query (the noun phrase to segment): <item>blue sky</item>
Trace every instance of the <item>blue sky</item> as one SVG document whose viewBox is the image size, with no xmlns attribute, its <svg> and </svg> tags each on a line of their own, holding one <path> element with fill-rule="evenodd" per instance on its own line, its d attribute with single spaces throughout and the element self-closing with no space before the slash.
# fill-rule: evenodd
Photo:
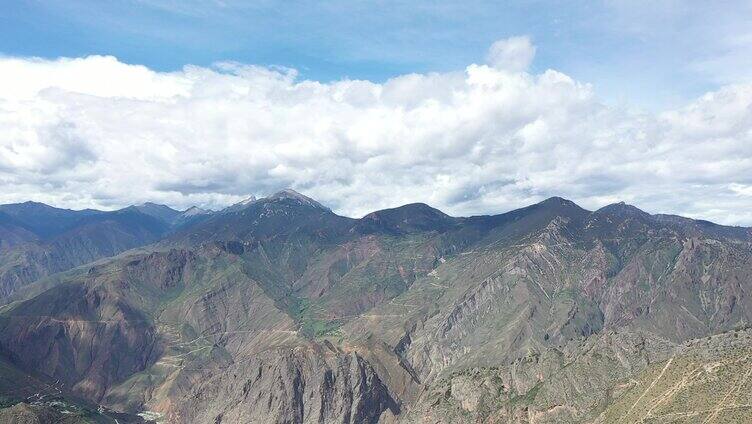
<svg viewBox="0 0 752 424">
<path fill-rule="evenodd" d="M 11 56 L 78 57 L 93 54 L 115 55 L 122 62 L 145 65 L 160 71 L 178 70 L 187 64 L 208 65 L 219 60 L 297 68 L 302 78 L 326 81 L 348 78 L 380 81 L 407 73 L 443 72 L 462 69 L 468 64 L 481 62 L 488 47 L 493 41 L 517 35 L 528 35 L 538 48 L 532 71 L 555 69 L 592 84 L 606 101 L 655 110 L 676 105 L 720 85 L 745 81 L 750 77 L 752 38 L 752 2 L 720 1 L 713 2 L 624 0 L 592 1 L 567 0 L 494 2 L 478 0 L 437 2 L 422 1 L 282 1 L 186 0 L 48 0 L 10 0 L 0 12 L 0 53 Z"/>
<path fill-rule="evenodd" d="M 412 202 L 425 202 L 454 215 L 498 213 L 558 195 L 591 209 L 622 200 L 652 212 L 674 213 L 723 223 L 752 225 L 752 5 L 750 1 L 639 0 L 565 1 L 361 1 L 109 0 L 21 0 L 4 2 L 0 12 L 0 187 L 0 203 L 34 200 L 65 207 L 113 209 L 150 200 L 183 209 L 193 205 L 218 209 L 252 195 L 262 196 L 291 186 L 349 217 Z"/>
</svg>

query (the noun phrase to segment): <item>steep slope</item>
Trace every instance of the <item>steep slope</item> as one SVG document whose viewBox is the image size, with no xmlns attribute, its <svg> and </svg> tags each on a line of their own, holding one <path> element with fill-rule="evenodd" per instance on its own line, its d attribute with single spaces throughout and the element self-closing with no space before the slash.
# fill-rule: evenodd
<svg viewBox="0 0 752 424">
<path fill-rule="evenodd" d="M 207 219 L 214 213 L 213 211 L 199 208 L 194 206 L 181 212 L 176 216 L 172 220 L 171 224 L 173 228 L 179 228 L 186 227 L 190 225 L 194 225 Z"/>
<path fill-rule="evenodd" d="M 40 278 L 119 253 L 126 250 L 153 242 L 160 238 L 167 230 L 166 224 L 151 217 L 135 211 L 121 211 L 95 214 L 78 221 L 74 227 L 50 238 L 27 243 L 18 244 L 8 249 L 0 251 L 0 302 L 19 288 Z"/>
<path fill-rule="evenodd" d="M 629 414 L 619 405 L 666 398 L 667 391 L 634 395 L 655 369 L 691 348 L 685 342 L 747 326 L 752 313 L 748 292 L 752 265 L 752 249 L 747 230 L 647 214 L 632 206 L 616 203 L 592 213 L 558 197 L 502 215 L 454 218 L 420 203 L 372 213 L 360 219 L 343 218 L 310 198 L 289 190 L 237 205 L 174 233 L 147 248 L 132 251 L 54 280 L 49 289 L 0 309 L 0 345 L 23 372 L 38 371 L 91 401 L 125 412 L 155 411 L 171 422 L 591 422 Z M 742 346 L 749 338 L 740 334 L 731 346 Z"/>
<path fill-rule="evenodd" d="M 9 215 L 3 212 L 0 212 L 0 252 L 17 245 L 37 240 L 38 236 L 29 229 L 21 222 Z"/>
<path fill-rule="evenodd" d="M 233 417 L 259 417 L 274 415 L 284 423 L 304 405 L 311 408 L 310 397 L 320 393 L 323 405 L 318 415 L 347 417 L 363 422 L 375 422 L 385 410 L 396 411 L 397 406 L 370 365 L 356 355 L 334 352 L 322 353 L 327 347 L 303 337 L 296 322 L 278 308 L 257 283 L 245 275 L 234 245 L 209 244 L 197 251 L 173 250 L 131 255 L 92 269 L 84 281 L 62 284 L 30 300 L 14 304 L 0 314 L 0 343 L 23 369 L 42 372 L 90 400 L 135 412 L 147 404 L 183 422 L 206 418 L 211 411 Z M 244 407 L 233 412 L 229 393 L 238 388 L 230 375 L 245 376 L 250 367 L 263 367 L 273 374 L 254 385 L 255 396 L 271 395 L 267 409 L 251 413 Z M 277 380 L 290 385 L 285 393 L 278 392 Z M 244 397 L 250 389 L 231 395 Z M 338 405 L 335 412 L 325 404 Z M 301 396 L 288 398 L 295 391 Z M 194 381 L 208 381 L 200 386 Z"/>
<path fill-rule="evenodd" d="M 399 413 L 399 407 L 391 396 L 387 388 L 371 365 L 355 353 L 346 354 L 338 352 L 327 351 L 325 347 L 313 344 L 305 348 L 272 350 L 234 364 L 221 372 L 214 373 L 191 390 L 189 399 L 184 399 L 180 409 L 171 411 L 170 418 L 177 422 L 206 422 L 327 423 L 332 422 L 375 423 Z"/>
<path fill-rule="evenodd" d="M 115 255 L 126 250 L 152 243 L 178 228 L 187 228 L 204 220 L 210 216 L 211 212 L 195 208 L 180 212 L 163 205 L 147 203 L 112 212 L 89 210 L 76 211 L 56 208 L 33 201 L 19 204 L 0 205 L 0 305 L 18 289 L 41 278 L 97 260 Z"/>
<path fill-rule="evenodd" d="M 749 360 L 752 353 L 752 341 L 749 330 L 728 333 L 689 342 L 676 349 L 670 358 L 652 364 L 640 372 L 624 385 L 625 393 L 612 403 L 600 414 L 595 422 L 604 423 L 620 421 L 625 422 L 686 423 L 702 422 L 725 423 L 740 423 L 752 421 L 752 378 L 752 364 Z"/>
<path fill-rule="evenodd" d="M 416 381 L 425 384 L 472 367 L 494 367 L 579 339 L 614 329 L 628 329 L 645 332 L 676 342 L 726 331 L 749 322 L 752 305 L 746 292 L 752 266 L 749 243 L 739 238 L 725 238 L 716 231 L 708 233 L 687 232 L 626 205 L 615 205 L 589 214 L 572 209 L 570 213 L 557 212 L 543 229 L 539 217 L 548 208 L 540 205 L 526 212 L 514 212 L 515 219 L 494 218 L 499 224 L 469 250 L 447 260 L 426 277 L 418 280 L 404 293 L 387 303 L 378 306 L 365 317 L 351 321 L 342 328 L 346 338 L 368 346 L 379 336 L 401 359 L 401 366 L 413 373 Z"/>
<path fill-rule="evenodd" d="M 56 423 L 72 423 L 145 424 L 144 420 L 138 416 L 115 412 L 82 400 L 71 394 L 60 381 L 46 381 L 45 376 L 35 373 L 25 373 L 4 356 L 8 353 L 0 350 L 0 423 L 37 423 L 41 424 Z"/>
<path fill-rule="evenodd" d="M 318 415 L 375 420 L 387 410 L 396 415 L 399 407 L 369 363 L 361 357 L 322 345 L 309 337 L 328 331 L 328 314 L 345 320 L 346 307 L 358 312 L 403 291 L 418 272 L 425 275 L 438 260 L 434 256 L 423 265 L 404 255 L 415 247 L 432 241 L 424 236 L 402 244 L 353 231 L 354 220 L 338 217 L 318 204 L 286 192 L 257 203 L 240 212 L 210 220 L 155 247 L 154 253 L 134 253 L 95 267 L 79 280 L 65 282 L 27 301 L 16 303 L 2 312 L 2 344 L 14 354 L 24 369 L 38 368 L 46 374 L 66 382 L 82 396 L 133 411 L 147 404 L 172 414 L 196 414 L 184 405 L 169 406 L 181 398 L 195 395 L 191 382 L 201 370 L 246 369 L 246 361 L 268 362 L 281 356 L 263 354 L 275 350 L 299 352 L 277 366 L 286 370 L 281 379 L 300 373 L 309 381 L 306 391 L 319 387 L 313 384 L 317 378 L 326 394 L 332 373 L 338 382 L 326 396 L 332 398 L 338 412 L 325 408 Z M 364 299 L 353 304 L 335 296 L 325 298 L 337 303 L 315 302 L 327 293 L 346 288 Z M 279 420 L 285 420 L 290 408 L 286 400 L 278 406 Z M 234 381 L 215 379 L 210 393 Z M 380 293 L 372 294 L 374 275 L 383 287 Z M 224 229 L 230 240 L 219 240 Z M 335 399 L 344 392 L 349 400 Z M 215 237 L 195 237 L 203 232 Z M 95 338 L 93 344 L 80 344 Z"/>
<path fill-rule="evenodd" d="M 402 423 L 539 423 L 564 424 L 569 423 L 706 422 L 735 423 L 748 422 L 752 413 L 748 392 L 749 355 L 752 350 L 752 333 L 748 330 L 736 330 L 708 338 L 690 340 L 680 344 L 646 334 L 623 332 L 609 332 L 581 340 L 570 341 L 566 345 L 547 348 L 511 362 L 492 367 L 473 367 L 454 372 L 436 381 L 420 397 L 409 412 L 400 417 Z"/>
</svg>

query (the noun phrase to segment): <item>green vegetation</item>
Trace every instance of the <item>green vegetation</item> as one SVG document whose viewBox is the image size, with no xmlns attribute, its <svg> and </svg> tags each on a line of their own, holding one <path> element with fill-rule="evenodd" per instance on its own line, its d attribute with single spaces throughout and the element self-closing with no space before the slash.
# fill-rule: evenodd
<svg viewBox="0 0 752 424">
<path fill-rule="evenodd" d="M 319 304 L 308 299 L 296 297 L 291 297 L 289 300 L 288 312 L 293 319 L 299 323 L 301 331 L 306 337 L 313 338 L 321 338 L 331 336 L 341 336 L 339 329 L 342 324 L 342 319 L 324 319 L 326 312 Z"/>
</svg>

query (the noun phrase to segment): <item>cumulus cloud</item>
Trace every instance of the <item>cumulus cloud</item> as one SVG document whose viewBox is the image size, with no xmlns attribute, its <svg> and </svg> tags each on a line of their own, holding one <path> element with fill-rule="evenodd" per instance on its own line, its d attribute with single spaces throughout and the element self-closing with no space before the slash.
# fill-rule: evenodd
<svg viewBox="0 0 752 424">
<path fill-rule="evenodd" d="M 494 67 L 500 69 L 504 69 L 515 72 L 526 71 L 533 60 L 536 52 L 536 48 L 532 43 L 529 37 L 525 36 L 517 36 L 499 40 L 492 44 L 488 52 L 486 59 L 489 64 Z"/>
<path fill-rule="evenodd" d="M 592 209 L 621 199 L 653 212 L 672 212 L 728 223 L 752 224 L 752 85 L 728 86 L 705 95 L 682 108 L 654 115 L 603 105 L 591 86 L 551 69 L 536 75 L 524 71 L 535 53 L 528 40 L 508 41 L 491 49 L 492 65 L 473 64 L 458 72 L 404 75 L 379 83 L 351 79 L 326 83 L 299 79 L 294 70 L 225 63 L 209 67 L 188 66 L 177 72 L 164 73 L 101 56 L 56 60 L 0 58 L 0 202 L 39 200 L 60 206 L 113 208 L 149 200 L 184 208 L 191 205 L 219 208 L 253 194 L 264 195 L 285 187 L 294 187 L 345 215 L 358 216 L 375 209 L 422 200 L 455 215 L 501 212 L 559 194 Z"/>
</svg>

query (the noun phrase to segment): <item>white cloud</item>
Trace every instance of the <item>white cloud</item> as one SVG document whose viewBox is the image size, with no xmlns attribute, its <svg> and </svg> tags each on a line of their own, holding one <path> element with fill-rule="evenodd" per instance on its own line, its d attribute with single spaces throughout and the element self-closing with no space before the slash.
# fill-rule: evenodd
<svg viewBox="0 0 752 424">
<path fill-rule="evenodd" d="M 536 48 L 532 43 L 529 37 L 525 36 L 518 36 L 500 40 L 493 43 L 488 52 L 486 60 L 492 66 L 499 69 L 503 69 L 514 72 L 526 71 L 534 58 L 536 52 Z"/>
<path fill-rule="evenodd" d="M 516 59 L 502 66 L 473 65 L 454 73 L 406 75 L 381 83 L 347 80 L 328 83 L 298 80 L 295 71 L 225 63 L 209 68 L 190 66 L 178 72 L 163 73 L 104 57 L 53 60 L 0 58 L 0 202 L 38 200 L 65 207 L 116 207 L 149 200 L 184 208 L 194 204 L 217 208 L 253 194 L 262 195 L 290 186 L 312 196 L 343 214 L 360 215 L 372 210 L 417 201 L 426 202 L 454 214 L 491 213 L 522 206 L 551 195 L 560 195 L 592 208 L 617 200 L 629 201 L 649 211 L 680 213 L 727 223 L 752 224 L 752 85 L 729 86 L 708 94 L 679 109 L 657 114 L 640 113 L 602 105 L 590 86 L 552 69 L 536 75 L 524 72 L 533 55 L 528 48 L 529 59 Z"/>
</svg>

